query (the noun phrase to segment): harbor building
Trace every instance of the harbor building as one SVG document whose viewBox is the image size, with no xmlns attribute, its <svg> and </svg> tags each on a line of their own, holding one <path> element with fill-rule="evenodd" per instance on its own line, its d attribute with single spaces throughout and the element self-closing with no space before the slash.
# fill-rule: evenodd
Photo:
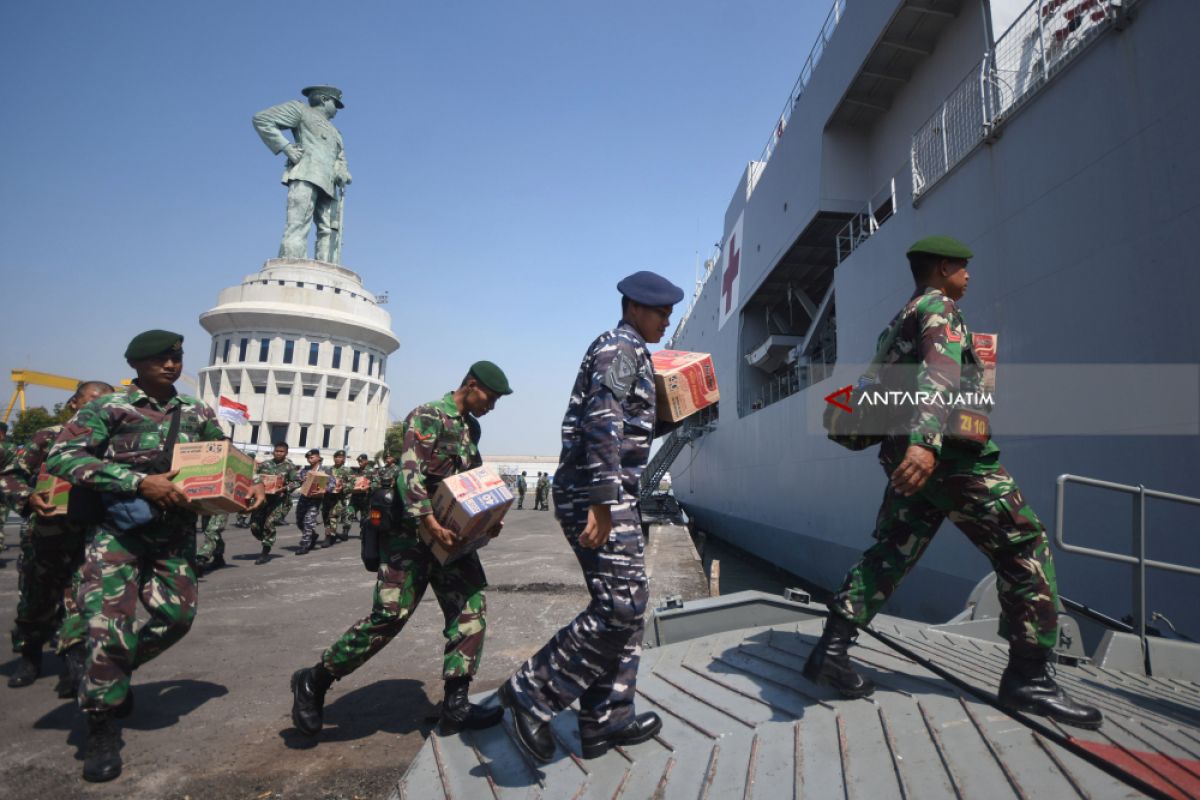
<svg viewBox="0 0 1200 800">
<path fill-rule="evenodd" d="M 391 328 L 390 314 L 382 307 L 387 299 L 365 290 L 360 275 L 340 265 L 303 259 L 277 258 L 266 261 L 262 269 L 219 293 L 217 305 L 200 315 L 200 323 L 212 336 L 207 365 L 199 374 L 200 398 L 216 409 L 222 397 L 247 407 L 250 425 L 235 426 L 231 435 L 238 446 L 252 453 L 266 453 L 275 441 L 287 441 L 296 460 L 298 451 L 319 448 L 329 464 L 334 451 L 345 448 L 352 456 L 365 451 L 373 456 L 382 448 L 389 420 L 388 407 L 390 392 L 386 379 L 386 358 L 400 346 Z"/>
</svg>

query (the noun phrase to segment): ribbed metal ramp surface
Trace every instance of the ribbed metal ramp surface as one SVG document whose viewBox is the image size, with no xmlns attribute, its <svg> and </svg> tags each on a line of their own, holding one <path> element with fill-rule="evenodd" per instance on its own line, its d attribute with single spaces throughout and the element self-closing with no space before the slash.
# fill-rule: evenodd
<svg viewBox="0 0 1200 800">
<path fill-rule="evenodd" d="M 656 710 L 665 722 L 659 738 L 588 761 L 582 760 L 574 712 L 561 713 L 554 724 L 559 750 L 553 762 L 536 768 L 515 745 L 510 719 L 493 729 L 447 738 L 432 735 L 392 795 L 401 798 L 819 798 L 1112 798 L 1141 796 L 1138 791 L 864 634 L 851 654 L 880 687 L 869 700 L 844 700 L 802 678 L 802 663 L 819 636 L 822 622 L 816 621 L 718 634 L 644 652 L 638 684 L 639 710 Z M 1107 718 L 1100 732 L 1056 729 L 1166 793 L 1179 798 L 1200 797 L 1200 685 L 1092 668 L 1059 666 L 1057 679 L 1075 696 L 1100 706 Z M 993 693 L 1007 659 L 1004 646 L 945 634 L 905 620 L 880 617 L 874 627 L 971 684 Z"/>
</svg>

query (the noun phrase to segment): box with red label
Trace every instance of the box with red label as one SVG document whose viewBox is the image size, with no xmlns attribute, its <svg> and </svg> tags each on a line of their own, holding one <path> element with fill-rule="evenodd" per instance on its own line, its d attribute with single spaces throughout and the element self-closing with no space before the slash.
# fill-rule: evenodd
<svg viewBox="0 0 1200 800">
<path fill-rule="evenodd" d="M 284 475 L 263 474 L 260 477 L 264 490 L 268 494 L 277 494 L 283 491 L 286 484 Z"/>
<path fill-rule="evenodd" d="M 977 357 L 984 368 L 984 374 L 981 387 L 981 392 L 990 393 L 995 392 L 996 384 L 996 362 L 998 334 L 980 333 L 972 333 L 972 347 Z"/>
<path fill-rule="evenodd" d="M 255 460 L 234 447 L 228 440 L 176 444 L 171 467 L 179 472 L 173 480 L 188 497 L 192 509 L 201 513 L 212 514 L 243 511 L 248 503 L 254 476 Z"/>
<path fill-rule="evenodd" d="M 652 355 L 655 377 L 658 418 L 665 421 L 677 422 L 718 401 L 719 393 L 711 354 L 664 350 Z"/>
<path fill-rule="evenodd" d="M 487 532 L 500 522 L 514 501 L 514 496 L 501 476 L 490 467 L 484 466 L 443 479 L 432 500 L 434 516 L 441 525 L 458 534 L 464 541 L 452 550 L 448 550 L 439 543 L 430 541 L 421 528 L 421 536 L 440 563 L 445 564 L 476 550 L 489 542 Z"/>
<path fill-rule="evenodd" d="M 53 506 L 53 511 L 38 516 L 54 517 L 66 514 L 68 510 L 68 502 L 71 484 L 66 481 L 49 474 L 43 466 L 40 470 L 35 488 L 35 492 L 46 497 Z"/>
<path fill-rule="evenodd" d="M 301 495 L 308 497 L 324 495 L 328 489 L 331 476 L 325 473 L 310 471 L 304 480 L 300 488 Z"/>
<path fill-rule="evenodd" d="M 356 476 L 354 480 L 352 492 L 357 493 L 367 492 L 370 488 L 371 480 L 369 476 Z"/>
</svg>

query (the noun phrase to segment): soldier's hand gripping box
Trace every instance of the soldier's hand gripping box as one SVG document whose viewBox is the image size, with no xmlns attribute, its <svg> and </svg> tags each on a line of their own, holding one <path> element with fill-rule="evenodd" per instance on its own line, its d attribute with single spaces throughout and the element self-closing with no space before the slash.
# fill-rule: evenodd
<svg viewBox="0 0 1200 800">
<path fill-rule="evenodd" d="M 201 513 L 212 514 L 243 511 L 248 504 L 254 475 L 254 459 L 234 447 L 228 440 L 175 444 L 171 469 L 179 471 L 174 481 L 188 497 L 192 509 Z"/>
<path fill-rule="evenodd" d="M 282 492 L 285 487 L 285 476 L 281 475 L 261 475 L 261 480 L 264 490 L 267 494 L 277 494 Z"/>
<path fill-rule="evenodd" d="M 362 493 L 370 490 L 370 476 L 358 476 L 354 478 L 353 490 L 352 488 L 353 493 Z"/>
<path fill-rule="evenodd" d="M 463 542 L 451 550 L 429 539 L 423 529 L 419 528 L 421 536 L 441 564 L 449 563 L 487 544 L 489 540 L 487 534 L 504 516 L 514 501 L 514 496 L 501 476 L 490 467 L 484 466 L 443 479 L 432 500 L 434 518 L 442 525 L 458 534 Z"/>
<path fill-rule="evenodd" d="M 66 481 L 49 474 L 43 466 L 40 470 L 34 492 L 41 494 L 48 499 L 53 506 L 53 511 L 39 516 L 54 517 L 65 515 L 68 511 L 68 502 L 71 484 Z"/>
<path fill-rule="evenodd" d="M 316 472 L 309 472 L 302 484 L 300 490 L 302 495 L 308 497 L 324 495 L 327 491 L 329 486 L 330 478 L 328 474 Z"/>
<path fill-rule="evenodd" d="M 711 356 L 710 354 L 668 350 L 663 350 L 652 355 L 655 377 L 658 418 L 665 421 L 677 422 L 718 401 L 719 391 Z"/>
</svg>

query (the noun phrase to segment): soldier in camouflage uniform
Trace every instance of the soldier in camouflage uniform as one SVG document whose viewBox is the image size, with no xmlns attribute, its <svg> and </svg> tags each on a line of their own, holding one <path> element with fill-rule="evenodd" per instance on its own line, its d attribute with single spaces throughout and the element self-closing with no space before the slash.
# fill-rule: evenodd
<svg viewBox="0 0 1200 800">
<path fill-rule="evenodd" d="M 308 496 L 301 494 L 297 501 L 296 522 L 301 532 L 300 543 L 295 555 L 306 555 L 316 546 L 318 535 L 317 529 L 323 506 L 325 493 L 332 488 L 332 479 L 327 484 L 325 492 Z M 318 449 L 312 448 L 306 454 L 307 466 L 300 470 L 299 477 L 302 484 L 312 472 L 329 475 L 329 469 L 322 465 L 322 457 Z"/>
<path fill-rule="evenodd" d="M 370 488 L 363 490 L 352 490 L 350 498 L 350 509 L 353 517 L 360 525 L 367 519 L 370 493 Z M 365 477 L 373 483 L 375 468 L 371 465 L 369 456 L 364 453 L 357 456 L 357 466 L 351 468 L 352 480 L 356 482 L 361 478 Z"/>
<path fill-rule="evenodd" d="M 322 547 L 329 547 L 338 540 L 344 541 L 348 539 L 349 525 L 349 505 L 351 488 L 354 475 L 350 467 L 346 466 L 346 451 L 339 450 L 334 453 L 334 464 L 328 471 L 333 480 L 322 501 L 322 517 L 325 530 L 325 541 Z"/>
<path fill-rule="evenodd" d="M 655 273 L 639 272 L 620 281 L 623 321 L 593 341 L 583 358 L 562 425 L 562 448 L 554 493 L 556 517 L 581 566 L 592 599 L 587 607 L 528 660 L 500 688 L 500 702 L 512 711 L 518 741 L 537 761 L 549 761 L 556 748 L 549 728 L 552 717 L 578 700 L 582 752 L 585 759 L 600 756 L 612 747 L 647 741 L 661 729 L 661 720 L 654 712 L 635 714 L 634 700 L 648 592 L 637 488 L 654 436 L 669 429 L 657 423 L 654 370 L 647 344 L 659 342 L 666 331 L 672 307 L 683 298 L 683 291 Z"/>
<path fill-rule="evenodd" d="M 548 510 L 549 489 L 550 487 L 548 473 L 539 473 L 538 479 L 535 488 L 535 510 Z"/>
<path fill-rule="evenodd" d="M 16 448 L 8 439 L 8 422 L 0 422 L 0 468 L 7 466 L 16 455 Z M 6 536 L 4 530 L 10 510 L 9 503 L 0 498 L 0 555 L 5 549 Z M 6 559 L 0 558 L 0 567 L 4 567 L 7 563 Z"/>
<path fill-rule="evenodd" d="M 226 566 L 224 558 L 225 545 L 222 534 L 227 524 L 228 514 L 215 514 L 202 518 L 204 542 L 197 551 L 195 562 L 196 570 L 198 575 Z"/>
<path fill-rule="evenodd" d="M 82 407 L 64 428 L 45 461 L 48 472 L 101 495 L 103 510 L 89 531 L 79 597 L 88 623 L 88 658 L 78 700 L 89 721 L 83 775 L 87 781 L 108 781 L 121 773 L 120 735 L 113 718 L 132 711 L 131 675 L 137 667 L 162 653 L 187 633 L 196 612 L 197 582 L 191 563 L 195 552 L 195 514 L 187 508 L 187 497 L 172 480 L 176 472 L 161 472 L 170 462 L 164 451 L 173 423 L 177 424 L 177 442 L 213 441 L 225 438 L 212 410 L 196 398 L 177 393 L 174 386 L 182 371 L 182 336 L 166 331 L 148 331 L 133 338 L 124 355 L 138 376 L 127 391 L 105 395 Z M 150 618 L 143 625 L 135 624 L 139 596 Z M 262 503 L 261 487 L 251 493 L 251 508 Z"/>
<path fill-rule="evenodd" d="M 970 249 L 950 237 L 934 236 L 917 241 L 907 252 L 917 289 L 881 337 L 881 347 L 892 336 L 883 358 L 879 381 L 890 390 L 914 392 L 922 404 L 902 412 L 901 430 L 885 438 L 878 458 L 890 478 L 877 519 L 873 545 L 851 569 L 830 605 L 831 613 L 819 642 L 806 663 L 804 674 L 815 682 L 829 684 L 846 696 L 863 697 L 872 693 L 873 683 L 853 670 L 847 653 L 858 626 L 868 625 L 919 559 L 947 516 L 988 558 L 996 572 L 1001 611 L 1000 634 L 1009 641 L 1010 658 L 999 688 L 1000 704 L 1016 710 L 1045 715 L 1061 723 L 1097 729 L 1103 721 L 1099 710 L 1072 701 L 1055 683 L 1046 667 L 1057 642 L 1059 604 L 1053 563 L 1042 523 L 999 461 L 999 450 L 981 417 L 972 437 L 963 436 L 965 415 L 932 397 L 979 393 L 982 385 L 983 365 L 975 353 L 972 336 L 957 305 L 967 289 Z"/>
<path fill-rule="evenodd" d="M 400 470 L 397 458 L 395 454 L 389 453 L 384 456 L 384 465 L 378 468 L 372 475 L 371 490 L 373 492 L 381 488 L 392 488 L 395 484 Z"/>
<path fill-rule="evenodd" d="M 518 509 L 523 509 L 523 505 L 526 493 L 527 493 L 527 472 L 522 471 L 518 477 L 517 482 L 518 503 L 517 506 Z"/>
<path fill-rule="evenodd" d="M 67 666 L 55 690 L 61 698 L 74 697 L 85 657 L 79 614 L 72 587 L 78 585 L 78 570 L 83 561 L 85 526 L 70 521 L 63 515 L 50 516 L 54 509 L 49 498 L 34 492 L 45 458 L 64 425 L 53 425 L 35 432 L 29 443 L 11 462 L 0 469 L 0 502 L 16 507 L 29 521 L 22 534 L 19 570 L 19 594 L 15 624 L 12 634 L 13 651 L 21 654 L 21 660 L 8 681 L 9 688 L 31 685 L 40 674 L 43 645 L 50 640 L 62 617 L 66 631 L 60 628 L 57 652 L 65 658 Z M 113 391 L 113 386 L 99 381 L 82 382 L 65 406 L 72 412 L 98 397 Z"/>
<path fill-rule="evenodd" d="M 262 551 L 254 564 L 259 565 L 266 564 L 269 560 L 269 554 L 276 541 L 276 526 L 281 523 L 290 506 L 292 492 L 299 487 L 301 480 L 297 466 L 288 457 L 289 449 L 287 444 L 283 442 L 274 443 L 272 458 L 256 464 L 256 483 L 262 484 L 262 476 L 282 476 L 285 484 L 279 491 L 266 494 L 266 502 L 251 515 L 250 524 L 251 534 L 262 543 Z"/>
<path fill-rule="evenodd" d="M 403 422 L 403 459 L 394 490 L 397 495 L 392 530 L 380 533 L 380 561 L 371 614 L 348 629 L 321 657 L 315 667 L 298 670 L 292 678 L 294 724 L 303 734 L 314 735 L 321 729 L 325 694 L 333 680 L 348 676 L 399 634 L 411 617 L 430 584 L 445 617 L 443 670 L 445 692 L 438 730 L 444 735 L 491 726 L 500 721 L 504 712 L 497 707 L 486 709 L 468 703 L 469 685 L 479 666 L 485 634 L 485 575 L 476 551 L 441 566 L 421 536 L 451 549 L 457 544 L 457 535 L 433 518 L 431 498 L 444 478 L 481 466 L 479 417 L 489 412 L 501 396 L 512 393 L 505 375 L 495 364 L 484 361 L 474 364 L 458 389 L 437 400 L 417 407 Z M 499 534 L 499 526 L 489 534 Z"/>
</svg>

